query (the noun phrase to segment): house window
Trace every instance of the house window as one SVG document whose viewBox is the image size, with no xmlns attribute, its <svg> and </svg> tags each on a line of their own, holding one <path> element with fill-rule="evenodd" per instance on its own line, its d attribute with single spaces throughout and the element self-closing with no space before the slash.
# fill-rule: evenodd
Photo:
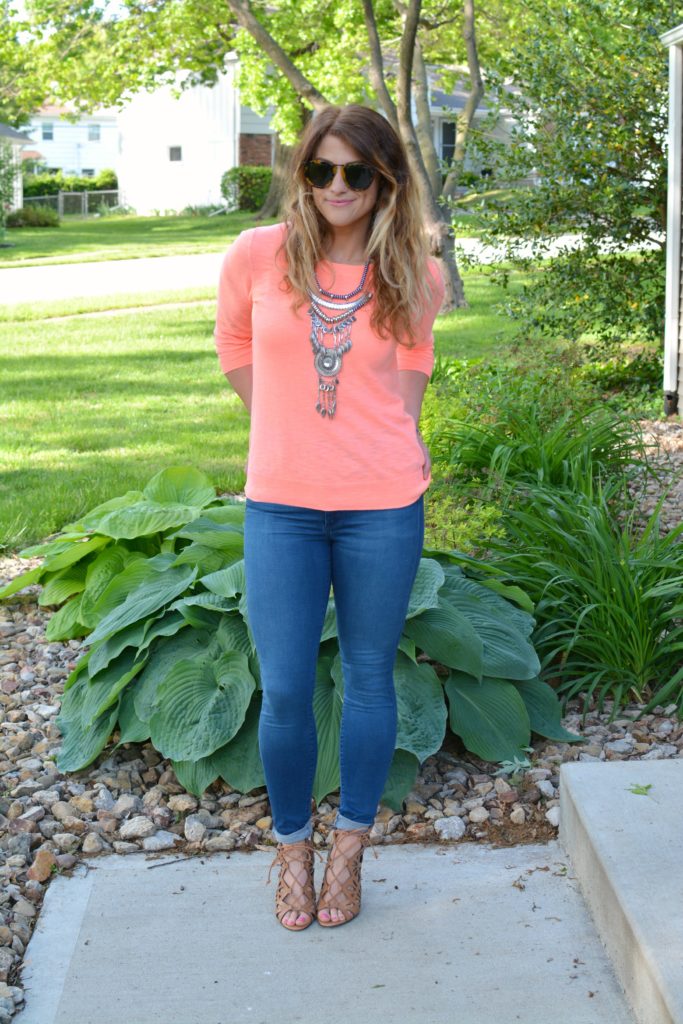
<svg viewBox="0 0 683 1024">
<path fill-rule="evenodd" d="M 170 146 L 169 149 L 169 160 L 173 162 L 177 162 L 182 160 L 182 147 L 178 146 Z"/>
<path fill-rule="evenodd" d="M 42 141 L 52 141 L 54 138 L 54 127 L 53 123 L 48 123 L 46 122 L 42 124 Z"/>
<path fill-rule="evenodd" d="M 100 124 L 89 124 L 88 127 L 88 141 L 100 141 Z"/>
<path fill-rule="evenodd" d="M 442 134 L 441 155 L 443 160 L 450 164 L 453 158 L 455 147 L 455 122 L 443 122 L 442 123 Z"/>
<path fill-rule="evenodd" d="M 80 174 L 84 177 L 95 177 L 95 170 L 91 168 L 83 168 Z"/>
</svg>

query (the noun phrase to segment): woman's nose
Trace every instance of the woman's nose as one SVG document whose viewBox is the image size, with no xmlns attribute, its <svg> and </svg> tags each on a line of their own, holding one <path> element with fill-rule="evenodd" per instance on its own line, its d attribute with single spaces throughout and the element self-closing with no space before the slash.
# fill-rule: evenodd
<svg viewBox="0 0 683 1024">
<path fill-rule="evenodd" d="M 334 176 L 331 183 L 330 182 L 330 187 L 336 190 L 346 190 L 346 185 L 342 176 L 341 166 L 338 166 L 335 170 Z"/>
</svg>

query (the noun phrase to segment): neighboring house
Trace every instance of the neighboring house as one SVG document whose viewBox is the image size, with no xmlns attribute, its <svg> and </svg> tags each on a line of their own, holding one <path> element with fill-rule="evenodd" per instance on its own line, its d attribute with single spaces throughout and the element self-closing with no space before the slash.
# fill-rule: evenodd
<svg viewBox="0 0 683 1024">
<path fill-rule="evenodd" d="M 0 122 L 0 138 L 9 143 L 12 147 L 16 170 L 14 182 L 14 197 L 12 205 L 12 209 L 16 209 L 21 208 L 23 201 L 23 196 L 21 168 L 21 154 L 24 147 L 33 140 L 24 133 L 18 131 Z"/>
<path fill-rule="evenodd" d="M 456 136 L 456 118 L 463 114 L 469 95 L 469 81 L 467 69 L 458 69 L 463 71 L 462 85 L 457 85 L 450 94 L 438 88 L 435 81 L 430 81 L 430 112 L 432 121 L 433 141 L 438 156 L 445 161 L 450 161 L 454 155 Z M 504 110 L 500 115 L 496 128 L 492 134 L 494 138 L 507 139 L 514 121 Z M 480 166 L 479 162 L 466 147 L 462 170 L 480 172 L 487 169 Z M 473 127 L 477 128 L 477 122 L 482 120 L 491 112 L 484 99 L 476 109 L 473 120 Z"/>
<path fill-rule="evenodd" d="M 70 113 L 69 107 L 46 104 L 31 117 L 29 129 L 38 148 L 38 153 L 31 153 L 32 158 L 42 157 L 47 170 L 60 170 L 67 175 L 93 177 L 103 170 L 115 167 L 119 157 L 119 144 L 118 111 L 105 108 L 89 115 L 80 114 L 77 121 L 69 120 L 66 115 Z"/>
<path fill-rule="evenodd" d="M 235 82 L 236 60 L 231 60 L 215 85 L 189 87 L 175 97 L 170 87 L 163 87 L 151 93 L 139 93 L 119 112 L 120 157 L 116 167 L 124 202 L 141 213 L 182 209 L 188 206 L 203 206 L 223 203 L 220 185 L 222 174 L 235 165 L 249 163 L 272 165 L 272 131 L 267 121 L 241 105 Z"/>
</svg>

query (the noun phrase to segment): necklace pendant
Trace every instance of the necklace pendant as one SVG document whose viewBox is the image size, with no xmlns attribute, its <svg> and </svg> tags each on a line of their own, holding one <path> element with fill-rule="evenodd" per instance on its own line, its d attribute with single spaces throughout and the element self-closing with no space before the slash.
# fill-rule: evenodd
<svg viewBox="0 0 683 1024">
<path fill-rule="evenodd" d="M 323 377 L 319 377 L 319 390 L 318 401 L 315 407 L 318 412 L 324 417 L 326 416 L 331 419 L 334 415 L 336 408 L 336 386 L 339 382 L 338 378 L 324 380 Z"/>
</svg>

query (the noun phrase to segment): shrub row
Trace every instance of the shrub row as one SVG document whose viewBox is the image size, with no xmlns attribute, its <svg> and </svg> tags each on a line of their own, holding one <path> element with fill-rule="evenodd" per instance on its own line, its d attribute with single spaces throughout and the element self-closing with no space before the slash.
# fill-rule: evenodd
<svg viewBox="0 0 683 1024">
<path fill-rule="evenodd" d="M 93 177 L 65 176 L 61 171 L 54 173 L 45 173 L 26 176 L 23 182 L 23 192 L 25 197 L 35 197 L 47 195 L 55 195 L 59 192 L 75 192 L 116 190 L 118 186 L 117 176 L 113 170 L 106 169 Z"/>
</svg>

